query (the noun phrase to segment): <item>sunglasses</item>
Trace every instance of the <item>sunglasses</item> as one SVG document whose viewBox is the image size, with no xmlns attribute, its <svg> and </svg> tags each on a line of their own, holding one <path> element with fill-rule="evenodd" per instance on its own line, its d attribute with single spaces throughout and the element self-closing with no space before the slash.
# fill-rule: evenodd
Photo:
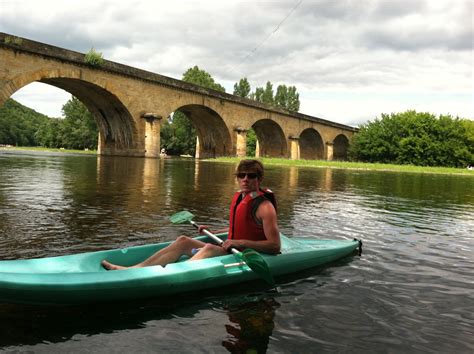
<svg viewBox="0 0 474 354">
<path fill-rule="evenodd" d="M 248 179 L 254 179 L 258 177 L 258 174 L 256 173 L 237 173 L 236 175 L 239 179 L 243 179 L 247 176 Z"/>
</svg>

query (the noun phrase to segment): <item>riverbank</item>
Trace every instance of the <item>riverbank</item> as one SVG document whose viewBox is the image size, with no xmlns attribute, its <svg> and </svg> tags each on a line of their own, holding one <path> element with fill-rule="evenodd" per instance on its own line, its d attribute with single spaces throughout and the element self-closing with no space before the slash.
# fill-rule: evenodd
<svg viewBox="0 0 474 354">
<path fill-rule="evenodd" d="M 67 153 L 80 154 L 95 155 L 97 154 L 97 150 L 77 150 L 60 148 L 56 148 L 34 147 L 25 147 L 7 146 L 3 146 L 5 147 L 0 147 L 0 150 L 13 151 L 32 151 L 36 152 L 55 153 Z"/>
<path fill-rule="evenodd" d="M 458 174 L 474 176 L 474 170 L 469 170 L 465 168 L 435 167 L 390 164 L 337 161 L 313 160 L 292 160 L 280 158 L 258 158 L 267 166 L 292 166 L 297 167 L 320 168 L 348 169 L 353 170 L 393 171 L 398 172 L 423 173 L 438 174 Z M 215 161 L 233 163 L 237 163 L 242 158 L 222 157 L 221 158 L 209 159 L 209 161 Z"/>
<path fill-rule="evenodd" d="M 259 158 L 266 166 L 289 166 L 315 168 L 331 168 L 338 169 L 361 170 L 386 171 L 418 173 L 443 174 L 452 174 L 474 176 L 474 170 L 469 170 L 466 168 L 435 167 L 375 163 L 352 162 L 344 161 L 307 160 L 294 160 L 279 158 Z M 50 153 L 68 153 L 94 155 L 98 154 L 96 150 L 81 150 L 59 149 L 39 147 L 0 147 L 0 150 L 15 151 L 30 151 Z M 220 158 L 204 159 L 207 161 L 211 161 L 231 163 L 237 163 L 242 159 L 235 157 L 218 157 Z"/>
</svg>

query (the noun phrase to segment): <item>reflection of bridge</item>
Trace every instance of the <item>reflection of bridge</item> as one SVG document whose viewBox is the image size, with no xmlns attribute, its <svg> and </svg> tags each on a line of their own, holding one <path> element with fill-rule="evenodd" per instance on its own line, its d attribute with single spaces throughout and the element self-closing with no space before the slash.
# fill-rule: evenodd
<svg viewBox="0 0 474 354">
<path fill-rule="evenodd" d="M 258 141 L 257 156 L 282 157 L 310 159 L 342 159 L 346 156 L 348 144 L 356 129 L 351 127 L 310 116 L 269 107 L 254 101 L 219 92 L 127 66 L 108 61 L 96 67 L 85 63 L 83 54 L 6 34 L 0 32 L 0 106 L 18 90 L 34 81 L 45 83 L 66 90 L 83 102 L 95 117 L 100 131 L 99 154 L 158 157 L 160 148 L 160 120 L 179 110 L 185 113 L 195 126 L 198 136 L 196 157 L 246 156 L 246 132 L 251 128 L 255 130 Z"/>
</svg>

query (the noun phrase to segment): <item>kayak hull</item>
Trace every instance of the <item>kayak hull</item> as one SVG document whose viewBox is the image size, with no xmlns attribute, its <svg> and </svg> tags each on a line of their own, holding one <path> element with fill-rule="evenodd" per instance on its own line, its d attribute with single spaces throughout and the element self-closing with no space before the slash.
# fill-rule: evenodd
<svg viewBox="0 0 474 354">
<path fill-rule="evenodd" d="M 75 304 L 114 301 L 162 296 L 219 287 L 259 279 L 257 275 L 246 265 L 235 265 L 239 260 L 233 254 L 190 262 L 184 257 L 177 262 L 166 266 L 155 266 L 115 271 L 107 271 L 100 265 L 103 258 L 113 263 L 124 265 L 134 265 L 170 244 L 165 243 L 55 257 L 21 260 L 12 260 L 0 261 L 0 302 L 42 304 Z M 306 238 L 288 238 L 282 234 L 282 252 L 278 255 L 262 255 L 267 263 L 274 277 L 296 272 L 328 263 L 352 254 L 359 246 L 359 240 L 318 240 Z M 205 241 L 209 241 L 205 235 L 197 238 Z M 226 235 L 218 235 L 224 239 Z"/>
</svg>

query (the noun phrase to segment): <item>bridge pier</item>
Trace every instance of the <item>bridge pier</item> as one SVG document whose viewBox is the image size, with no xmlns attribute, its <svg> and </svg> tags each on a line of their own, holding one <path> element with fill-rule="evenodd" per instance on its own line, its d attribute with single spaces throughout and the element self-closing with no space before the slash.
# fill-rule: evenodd
<svg viewBox="0 0 474 354">
<path fill-rule="evenodd" d="M 145 141 L 144 143 L 145 149 L 145 157 L 159 157 L 160 151 L 160 121 L 163 117 L 154 113 L 145 113 L 140 116 L 145 119 L 145 133 L 144 137 Z"/>
<path fill-rule="evenodd" d="M 201 159 L 199 158 L 203 157 L 201 151 L 201 145 L 199 137 L 199 135 L 196 136 L 195 154 L 195 159 Z"/>
<path fill-rule="evenodd" d="M 259 158 L 261 157 L 260 152 L 260 147 L 258 139 L 256 141 L 255 156 L 255 158 Z"/>
<path fill-rule="evenodd" d="M 290 157 L 292 160 L 296 160 L 300 159 L 300 152 L 299 139 L 300 138 L 291 136 L 289 137 L 290 141 Z"/>
<path fill-rule="evenodd" d="M 236 135 L 236 153 L 237 157 L 245 157 L 247 153 L 247 130 L 242 128 L 237 128 L 235 129 Z"/>
<path fill-rule="evenodd" d="M 326 144 L 326 160 L 328 161 L 332 161 L 334 156 L 334 143 L 332 142 L 327 141 Z"/>
</svg>

